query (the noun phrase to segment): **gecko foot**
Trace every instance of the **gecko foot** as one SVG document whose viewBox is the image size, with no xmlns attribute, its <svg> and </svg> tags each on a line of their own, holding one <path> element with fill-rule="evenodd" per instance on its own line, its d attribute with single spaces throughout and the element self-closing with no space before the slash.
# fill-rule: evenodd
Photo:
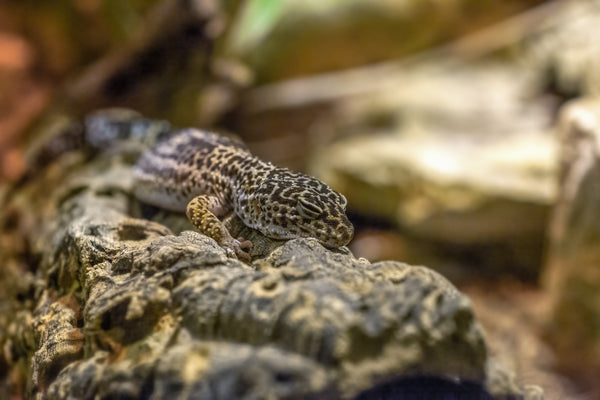
<svg viewBox="0 0 600 400">
<path fill-rule="evenodd" d="M 252 260 L 250 253 L 252 246 L 252 242 L 241 238 L 233 239 L 233 241 L 225 247 L 228 257 L 235 258 L 248 264 L 250 264 Z"/>
<path fill-rule="evenodd" d="M 235 240 L 236 246 L 234 249 L 236 254 L 237 258 L 242 261 L 249 264 L 252 260 L 250 253 L 253 246 L 252 242 L 241 237 L 240 237 Z"/>
</svg>

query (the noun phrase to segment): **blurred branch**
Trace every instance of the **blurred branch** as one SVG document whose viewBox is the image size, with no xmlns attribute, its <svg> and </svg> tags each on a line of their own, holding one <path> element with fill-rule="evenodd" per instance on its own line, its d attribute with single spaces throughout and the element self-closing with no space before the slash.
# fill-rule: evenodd
<svg viewBox="0 0 600 400">
<path fill-rule="evenodd" d="M 571 6 L 570 2 L 556 0 L 537 7 L 497 24 L 439 47 L 399 60 L 380 63 L 374 65 L 291 80 L 281 83 L 266 85 L 251 92 L 245 97 L 243 107 L 245 112 L 256 113 L 276 108 L 294 108 L 316 103 L 332 101 L 336 99 L 384 89 L 401 83 L 404 78 L 401 73 L 402 69 L 438 59 L 461 60 L 472 60 L 519 43 L 526 37 L 548 28 L 548 22 L 552 16 L 560 13 L 564 9 Z"/>
<path fill-rule="evenodd" d="M 167 70 L 181 79 L 186 78 L 181 76 L 190 60 L 200 58 L 201 69 L 210 70 L 210 60 L 215 40 L 224 32 L 226 19 L 219 2 L 215 0 L 180 0 L 161 2 L 148 13 L 147 21 L 129 43 L 123 45 L 92 65 L 77 79 L 68 86 L 66 93 L 67 102 L 84 111 L 92 108 L 111 105 L 130 96 L 135 96 L 135 90 L 151 78 L 160 81 L 151 83 L 162 87 L 154 93 L 158 98 L 170 89 L 177 89 L 172 80 L 156 78 Z M 206 76 L 195 76 L 201 80 Z M 156 98 L 149 101 L 160 101 Z"/>
</svg>

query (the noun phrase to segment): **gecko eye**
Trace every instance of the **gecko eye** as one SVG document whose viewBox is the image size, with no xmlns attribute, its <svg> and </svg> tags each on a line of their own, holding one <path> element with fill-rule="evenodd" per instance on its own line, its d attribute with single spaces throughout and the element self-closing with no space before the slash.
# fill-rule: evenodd
<svg viewBox="0 0 600 400">
<path fill-rule="evenodd" d="M 319 217 L 323 212 L 322 208 L 310 200 L 303 197 L 298 197 L 297 209 L 300 215 L 305 218 L 311 219 L 315 219 Z"/>
</svg>

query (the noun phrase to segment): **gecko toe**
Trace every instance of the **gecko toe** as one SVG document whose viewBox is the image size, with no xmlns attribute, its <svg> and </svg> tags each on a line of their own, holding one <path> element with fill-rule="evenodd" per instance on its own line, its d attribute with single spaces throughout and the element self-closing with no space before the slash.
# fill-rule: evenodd
<svg viewBox="0 0 600 400">
<path fill-rule="evenodd" d="M 251 251 L 253 247 L 253 243 L 249 240 L 246 240 L 242 237 L 238 237 L 237 240 L 241 249 L 246 251 L 249 252 Z"/>
<path fill-rule="evenodd" d="M 248 252 L 243 250 L 240 246 L 234 246 L 231 248 L 229 247 L 225 248 L 226 254 L 228 258 L 232 258 L 237 259 L 245 263 L 250 264 L 252 260 L 251 256 Z"/>
<path fill-rule="evenodd" d="M 229 250 L 233 250 L 237 259 L 246 263 L 250 264 L 252 260 L 250 253 L 252 246 L 252 242 L 239 238 L 243 240 L 234 240 L 233 244 Z"/>
</svg>

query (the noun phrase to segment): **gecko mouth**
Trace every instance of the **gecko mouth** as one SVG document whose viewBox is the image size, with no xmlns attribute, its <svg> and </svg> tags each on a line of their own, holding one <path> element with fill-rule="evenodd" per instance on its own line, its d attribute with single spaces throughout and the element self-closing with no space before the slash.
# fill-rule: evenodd
<svg viewBox="0 0 600 400">
<path fill-rule="evenodd" d="M 335 248 L 347 245 L 351 240 L 353 236 L 353 228 L 351 224 L 347 226 L 343 226 L 334 231 L 320 230 L 313 231 L 305 230 L 300 230 L 297 232 L 292 232 L 280 227 L 273 227 L 267 232 L 262 233 L 273 239 L 284 240 L 288 240 L 296 238 L 315 238 L 319 243 L 328 248 Z"/>
<path fill-rule="evenodd" d="M 322 242 L 326 247 L 330 247 L 334 248 L 341 247 L 346 245 L 350 242 L 353 237 L 354 230 L 351 224 L 349 227 L 340 228 L 338 233 L 335 233 L 330 236 L 326 240 Z"/>
<path fill-rule="evenodd" d="M 274 226 L 269 229 L 261 231 L 264 235 L 270 238 L 278 240 L 288 240 L 296 238 L 314 238 L 325 247 L 334 248 L 343 246 L 350 242 L 353 236 L 353 229 L 343 228 L 338 229 L 338 233 L 334 232 L 328 232 L 325 230 L 312 231 L 306 230 L 301 230 L 297 232 L 293 232 L 278 226 Z"/>
</svg>

